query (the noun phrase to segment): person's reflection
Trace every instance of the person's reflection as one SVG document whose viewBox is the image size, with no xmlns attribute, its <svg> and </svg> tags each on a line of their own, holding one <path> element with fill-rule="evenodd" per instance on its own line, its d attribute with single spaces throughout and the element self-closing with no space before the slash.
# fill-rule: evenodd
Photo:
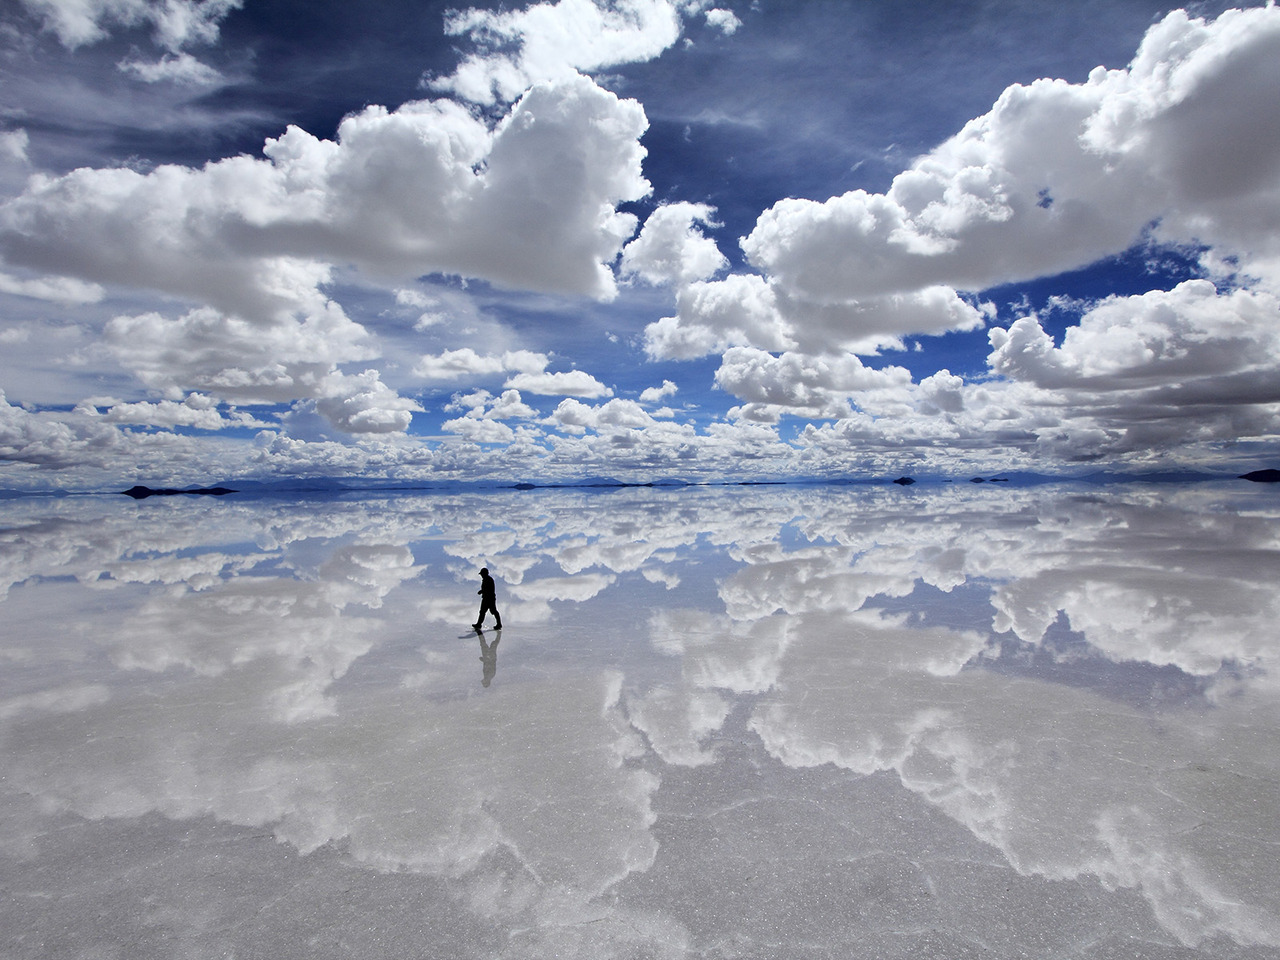
<svg viewBox="0 0 1280 960">
<path fill-rule="evenodd" d="M 482 674 L 482 685 L 487 688 L 490 684 L 496 672 L 497 662 L 497 648 L 500 638 L 500 634 L 493 639 L 492 643 L 487 644 L 482 633 L 479 637 L 481 649 Z"/>
</svg>

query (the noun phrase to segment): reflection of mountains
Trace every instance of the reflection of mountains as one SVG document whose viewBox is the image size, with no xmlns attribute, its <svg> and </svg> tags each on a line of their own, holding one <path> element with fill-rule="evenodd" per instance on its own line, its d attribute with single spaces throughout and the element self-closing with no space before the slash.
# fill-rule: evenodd
<svg viewBox="0 0 1280 960">
<path fill-rule="evenodd" d="M 755 747 L 788 767 L 889 774 L 917 801 L 943 811 L 1025 876 L 1088 880 L 1141 892 L 1161 927 L 1188 945 L 1222 934 L 1242 944 L 1280 945 L 1280 870 L 1274 858 L 1280 704 L 1274 679 L 1278 517 L 1248 490 L 1221 506 L 1213 489 L 1105 492 L 1087 497 L 1001 488 L 998 498 L 967 485 L 959 490 L 798 489 L 576 492 L 403 496 L 348 502 L 149 503 L 144 511 L 124 498 L 6 504 L 0 582 L 11 586 L 5 610 L 34 625 L 40 610 L 60 610 L 56 633 L 14 640 L 0 691 L 0 731 L 7 748 L 2 802 L 29 825 L 9 842 L 37 847 L 51 809 L 95 819 L 159 814 L 263 826 L 302 852 L 333 843 L 362 865 L 447 878 L 468 887 L 468 909 L 499 918 L 539 916 L 563 932 L 603 908 L 586 904 L 664 856 L 685 858 L 697 877 L 703 850 L 659 850 L 655 820 L 665 771 L 716 778 L 727 761 L 718 741 L 732 716 L 747 717 Z M 599 647 L 585 646 L 565 675 L 522 675 L 507 656 L 533 656 L 529 636 L 504 649 L 503 683 L 479 690 L 474 640 L 451 649 L 421 641 L 433 626 L 473 613 L 469 582 L 478 559 L 492 567 L 515 603 L 503 616 L 530 626 L 557 602 Z M 1177 699 L 1144 705 L 986 665 L 1029 649 L 1058 660 L 1086 656 L 1096 672 L 1136 662 L 1195 678 Z M 628 677 L 605 641 L 634 618 L 629 595 L 647 582 L 673 601 L 650 612 L 647 631 L 661 668 Z M 615 929 L 668 930 L 620 903 L 607 910 Z M 686 587 L 705 582 L 717 570 L 718 606 L 695 606 Z M 456 668 L 459 688 L 487 696 L 444 695 Z M 1069 649 L 1055 639 L 1067 625 L 1080 642 Z"/>
</svg>

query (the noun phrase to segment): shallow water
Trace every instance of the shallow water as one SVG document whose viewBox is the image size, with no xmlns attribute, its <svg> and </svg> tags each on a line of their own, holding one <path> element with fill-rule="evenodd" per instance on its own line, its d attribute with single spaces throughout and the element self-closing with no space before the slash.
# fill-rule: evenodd
<svg viewBox="0 0 1280 960">
<path fill-rule="evenodd" d="M 1229 482 L 1193 485 L 688 488 L 410 495 L 328 500 L 91 497 L 0 502 L 0 885 L 0 956 L 9 957 L 1273 957 L 1280 956 L 1280 491 Z M 481 565 L 494 572 L 505 630 L 473 632 Z"/>
</svg>

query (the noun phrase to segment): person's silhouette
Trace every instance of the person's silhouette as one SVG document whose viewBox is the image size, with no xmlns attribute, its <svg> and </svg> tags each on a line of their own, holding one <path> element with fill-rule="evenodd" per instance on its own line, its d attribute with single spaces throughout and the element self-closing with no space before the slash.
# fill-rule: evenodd
<svg viewBox="0 0 1280 960">
<path fill-rule="evenodd" d="M 497 662 L 497 647 L 501 638 L 496 635 L 491 644 L 487 644 L 482 633 L 479 638 L 481 647 L 482 673 L 482 685 L 487 688 L 490 684 L 496 672 Z"/>
<path fill-rule="evenodd" d="M 495 584 L 487 568 L 481 568 L 480 573 L 482 580 L 481 587 L 478 593 L 482 598 L 477 620 L 473 625 L 474 629 L 480 630 L 487 612 L 492 612 L 495 619 L 495 629 L 502 630 L 501 616 L 496 607 Z"/>
</svg>

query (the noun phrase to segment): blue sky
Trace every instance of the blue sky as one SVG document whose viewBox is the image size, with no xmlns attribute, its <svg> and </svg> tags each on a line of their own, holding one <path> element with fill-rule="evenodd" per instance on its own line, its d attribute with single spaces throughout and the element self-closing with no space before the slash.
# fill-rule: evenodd
<svg viewBox="0 0 1280 960">
<path fill-rule="evenodd" d="M 1280 417 L 1280 10 L 1262 5 L 1115 3 L 704 2 L 700 0 L 564 0 L 523 6 L 203 0 L 18 0 L 0 16 L 0 486 L 31 489 L 306 476 L 370 477 L 405 480 L 697 479 L 1252 468 L 1277 462 Z"/>
</svg>

